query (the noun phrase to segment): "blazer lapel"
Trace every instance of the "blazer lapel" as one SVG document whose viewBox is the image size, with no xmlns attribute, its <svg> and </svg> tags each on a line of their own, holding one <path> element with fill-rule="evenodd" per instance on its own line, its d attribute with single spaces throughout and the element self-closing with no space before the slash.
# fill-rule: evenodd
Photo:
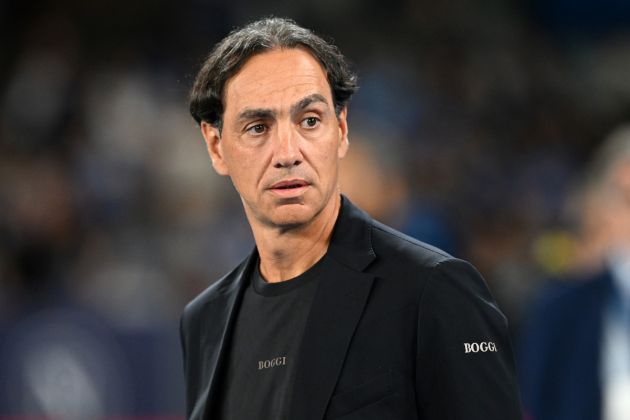
<svg viewBox="0 0 630 420">
<path fill-rule="evenodd" d="M 367 302 L 374 278 L 372 274 L 362 272 L 376 257 L 371 245 L 369 216 L 352 205 L 347 198 L 342 196 L 342 208 L 332 236 L 317 292 L 314 298 L 302 341 L 301 354 L 297 368 L 289 418 L 304 420 L 320 420 L 324 417 L 328 404 L 340 375 L 348 348 Z"/>
<path fill-rule="evenodd" d="M 322 277 L 310 312 L 301 346 L 301 354 L 296 374 L 290 419 L 311 420 L 319 420 L 323 418 L 329 401 L 335 387 L 342 368 L 347 350 L 361 316 L 373 283 L 373 276 L 351 270 L 331 259 L 328 270 L 322 270 Z"/>
<path fill-rule="evenodd" d="M 206 356 L 207 360 L 202 362 L 207 370 L 207 383 L 204 392 L 207 398 L 203 399 L 206 407 L 198 407 L 198 413 L 204 413 L 203 417 L 197 417 L 193 414 L 190 418 L 201 419 L 212 418 L 212 414 L 216 409 L 215 404 L 218 398 L 213 398 L 216 394 L 220 385 L 219 380 L 227 349 L 240 303 L 250 275 L 253 265 L 257 260 L 257 253 L 255 249 L 247 260 L 242 269 L 235 272 L 233 281 L 226 282 L 224 295 L 216 299 L 223 299 L 224 303 L 220 306 L 215 300 L 212 307 L 224 309 L 219 313 L 207 314 L 206 321 L 211 322 L 213 326 L 207 325 L 202 330 L 207 333 L 207 339 L 203 341 L 203 345 L 208 347 L 201 353 Z M 218 329 L 212 329 L 217 325 L 222 327 Z"/>
</svg>

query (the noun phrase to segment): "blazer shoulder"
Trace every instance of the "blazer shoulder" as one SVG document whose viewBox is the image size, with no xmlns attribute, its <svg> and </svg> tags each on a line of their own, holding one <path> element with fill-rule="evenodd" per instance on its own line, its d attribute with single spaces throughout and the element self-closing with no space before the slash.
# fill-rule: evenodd
<svg viewBox="0 0 630 420">
<path fill-rule="evenodd" d="M 482 276 L 472 264 L 467 261 L 459 259 L 440 249 L 406 235 L 379 222 L 372 222 L 372 244 L 377 257 L 377 261 L 373 269 L 376 274 L 388 279 L 397 279 L 396 283 L 404 284 L 416 288 L 423 297 L 419 302 L 435 299 L 435 297 L 426 298 L 426 295 L 438 295 L 443 296 L 447 299 L 457 299 L 461 298 L 466 302 L 471 303 L 477 301 L 485 308 L 486 304 L 500 312 Z"/>
<path fill-rule="evenodd" d="M 387 259 L 392 258 L 396 261 L 400 261 L 408 264 L 417 265 L 428 268 L 432 268 L 447 260 L 455 259 L 450 254 L 436 247 L 409 236 L 377 221 L 371 220 L 372 245 L 377 256 Z"/>
</svg>

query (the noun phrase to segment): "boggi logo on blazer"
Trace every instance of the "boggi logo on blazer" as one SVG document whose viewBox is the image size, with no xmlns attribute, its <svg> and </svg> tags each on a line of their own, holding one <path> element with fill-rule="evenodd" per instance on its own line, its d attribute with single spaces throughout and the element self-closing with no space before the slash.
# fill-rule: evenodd
<svg viewBox="0 0 630 420">
<path fill-rule="evenodd" d="M 492 352 L 497 352 L 498 350 L 494 342 L 482 342 L 478 343 L 474 342 L 472 343 L 464 343 L 465 353 Z"/>
<path fill-rule="evenodd" d="M 268 369 L 273 367 L 282 366 L 286 365 L 286 356 L 280 356 L 282 357 L 277 357 L 273 359 L 260 361 L 258 363 L 258 370 Z"/>
</svg>

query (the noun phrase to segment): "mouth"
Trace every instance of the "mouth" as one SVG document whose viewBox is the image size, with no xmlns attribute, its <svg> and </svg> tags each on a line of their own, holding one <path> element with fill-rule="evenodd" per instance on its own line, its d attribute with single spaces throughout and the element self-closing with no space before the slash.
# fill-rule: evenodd
<svg viewBox="0 0 630 420">
<path fill-rule="evenodd" d="M 286 180 L 275 183 L 268 189 L 279 197 L 288 198 L 295 198 L 302 195 L 303 193 L 310 185 L 309 183 L 302 179 L 293 179 L 289 180 Z"/>
<path fill-rule="evenodd" d="M 289 180 L 278 182 L 274 184 L 270 187 L 270 189 L 275 190 L 285 190 L 296 189 L 305 187 L 309 185 L 306 181 L 298 179 L 294 179 L 296 180 Z"/>
</svg>

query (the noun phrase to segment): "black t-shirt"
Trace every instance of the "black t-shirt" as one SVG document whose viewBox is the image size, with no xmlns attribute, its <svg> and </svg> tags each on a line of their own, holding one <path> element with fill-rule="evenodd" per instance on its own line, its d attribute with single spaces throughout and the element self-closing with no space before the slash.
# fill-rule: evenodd
<svg viewBox="0 0 630 420">
<path fill-rule="evenodd" d="M 316 289 L 318 274 L 325 258 L 323 258 L 306 272 L 293 279 L 276 283 L 268 283 L 262 278 L 257 263 L 249 285 L 245 291 L 236 321 L 227 358 L 227 364 L 223 376 L 221 397 L 218 420 L 241 420 L 245 419 L 268 420 L 283 420 L 287 418 L 297 359 L 307 318 Z"/>
</svg>

